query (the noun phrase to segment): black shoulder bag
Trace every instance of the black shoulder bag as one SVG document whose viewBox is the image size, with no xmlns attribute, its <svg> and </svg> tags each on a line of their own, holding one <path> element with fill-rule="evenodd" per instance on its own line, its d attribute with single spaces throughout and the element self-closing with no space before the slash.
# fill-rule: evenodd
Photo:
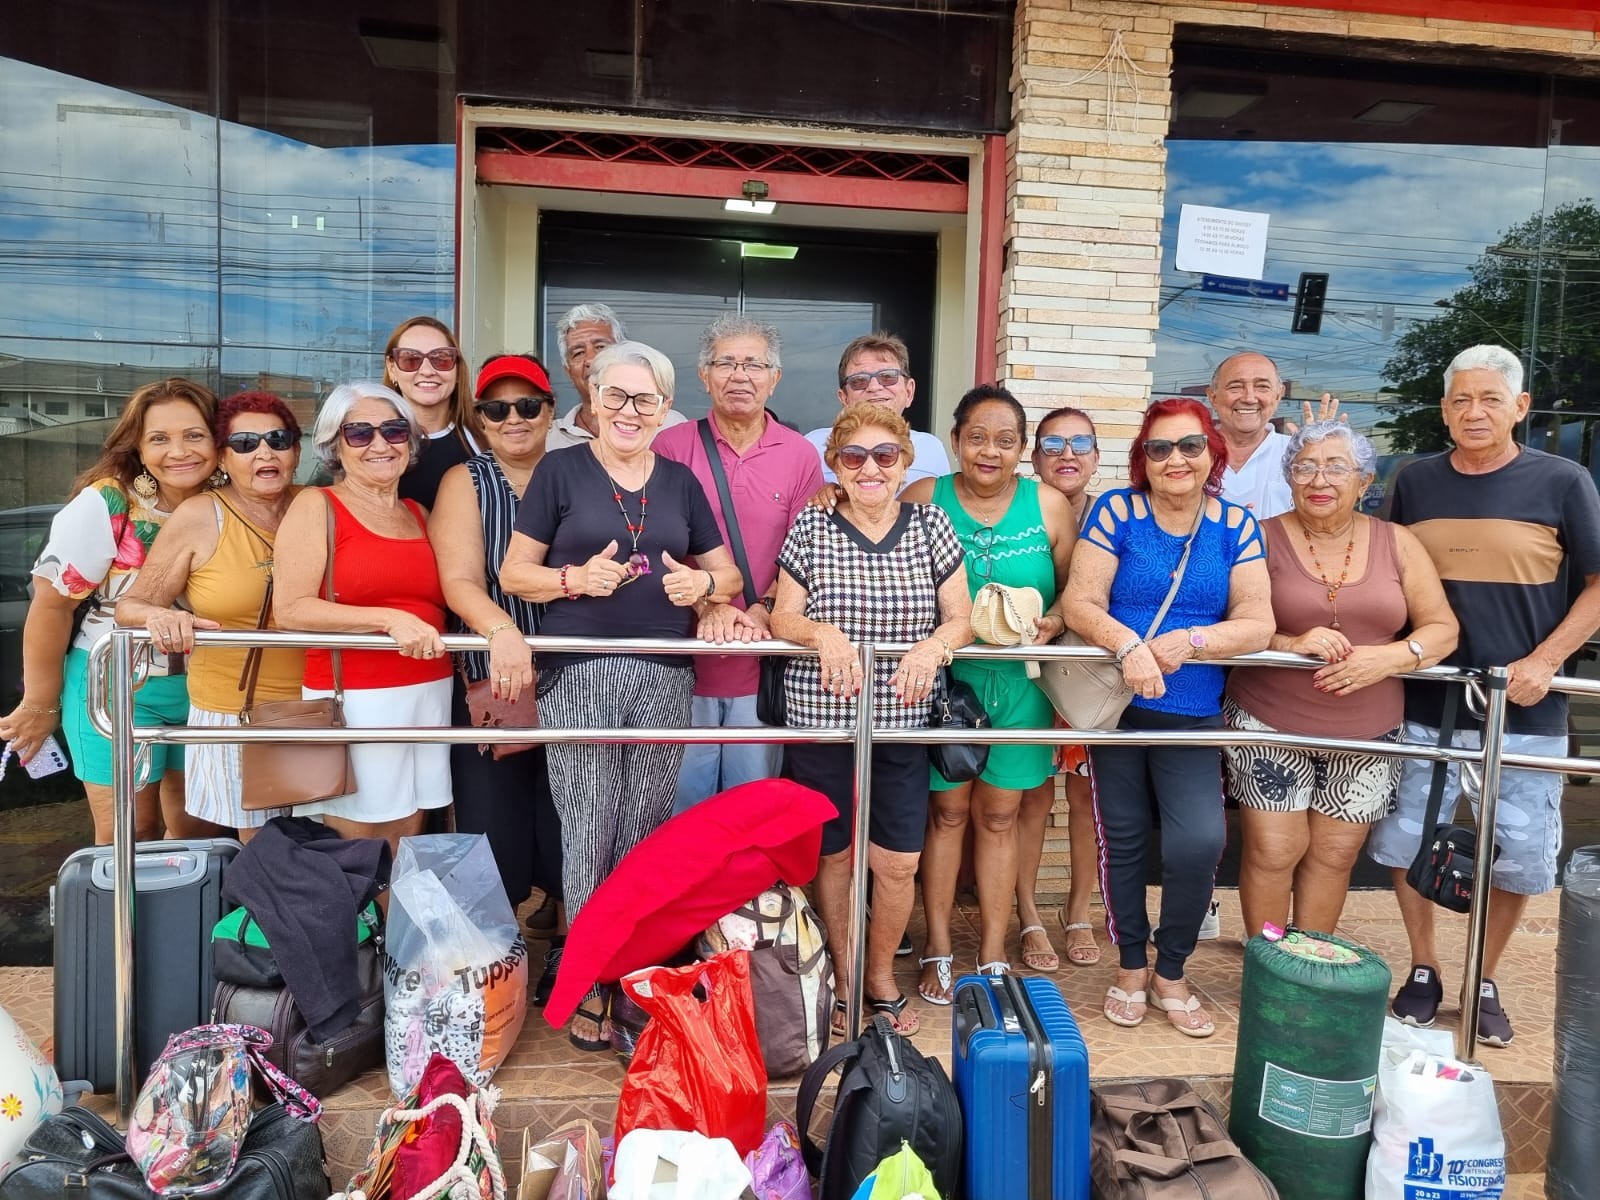
<svg viewBox="0 0 1600 1200">
<path fill-rule="evenodd" d="M 740 527 L 727 480 L 708 417 L 696 421 L 700 438 L 708 458 L 709 467 L 716 486 L 736 565 L 741 572 L 747 609 L 752 609 L 761 603 L 755 589 Z M 787 725 L 784 683 L 784 670 L 789 660 L 788 656 L 765 655 L 760 658 L 760 671 L 756 703 L 757 719 L 764 725 L 779 727 Z"/>
<path fill-rule="evenodd" d="M 1476 856 L 1479 852 L 1478 835 L 1474 829 L 1449 823 L 1438 824 L 1448 764 L 1441 760 L 1433 763 L 1428 802 L 1422 826 L 1427 832 L 1406 874 L 1406 882 L 1423 897 L 1451 911 L 1465 913 L 1471 910 Z M 1452 744 L 1460 695 L 1460 685 L 1448 685 L 1437 746 L 1448 747 Z M 1500 854 L 1490 831 L 1491 861 Z"/>
<path fill-rule="evenodd" d="M 941 666 L 935 681 L 929 725 L 953 735 L 961 729 L 981 729 L 992 724 L 975 690 L 967 683 L 956 678 L 948 666 Z M 930 761 L 945 780 L 953 784 L 976 780 L 986 767 L 990 751 L 990 745 L 944 741 L 928 745 Z M 924 507 L 918 504 L 917 510 L 931 553 L 932 537 Z"/>
</svg>

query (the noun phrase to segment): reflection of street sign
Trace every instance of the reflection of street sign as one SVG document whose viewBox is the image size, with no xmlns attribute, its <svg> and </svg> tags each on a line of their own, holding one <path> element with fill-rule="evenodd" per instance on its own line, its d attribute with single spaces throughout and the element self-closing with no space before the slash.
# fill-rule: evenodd
<svg viewBox="0 0 1600 1200">
<path fill-rule="evenodd" d="M 1202 274 L 1200 287 L 1203 292 L 1238 295 L 1283 301 L 1289 300 L 1290 284 L 1278 283 Z"/>
</svg>

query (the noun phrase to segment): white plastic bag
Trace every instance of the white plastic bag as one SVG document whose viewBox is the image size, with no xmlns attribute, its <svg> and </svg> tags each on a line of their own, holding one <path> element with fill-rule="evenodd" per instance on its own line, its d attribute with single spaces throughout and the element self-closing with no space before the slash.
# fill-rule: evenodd
<svg viewBox="0 0 1600 1200">
<path fill-rule="evenodd" d="M 1367 1163 L 1366 1200 L 1499 1200 L 1505 1184 L 1505 1145 L 1492 1079 L 1484 1069 L 1463 1063 L 1438 1049 L 1438 1032 L 1416 1030 L 1397 1021 L 1386 1021 L 1374 1109 L 1373 1140 Z"/>
<path fill-rule="evenodd" d="M 752 1176 L 730 1141 L 724 1138 L 709 1138 L 694 1132 L 635 1129 L 626 1134 L 618 1145 L 613 1165 L 614 1181 L 607 1194 L 610 1200 L 737 1200 L 745 1190 L 752 1187 Z"/>
<path fill-rule="evenodd" d="M 527 952 L 485 836 L 448 834 L 402 838 L 392 878 L 392 894 L 384 953 L 386 1052 L 390 1085 L 397 1097 L 403 1097 L 416 1085 L 429 1058 L 436 1051 L 453 1060 L 470 1083 L 482 1088 L 513 1048 L 526 1014 Z"/>
</svg>

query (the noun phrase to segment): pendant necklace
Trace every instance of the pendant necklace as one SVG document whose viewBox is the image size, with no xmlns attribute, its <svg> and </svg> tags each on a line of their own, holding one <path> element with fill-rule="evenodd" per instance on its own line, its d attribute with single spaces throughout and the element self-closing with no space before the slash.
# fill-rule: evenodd
<svg viewBox="0 0 1600 1200">
<path fill-rule="evenodd" d="M 969 485 L 962 480 L 966 491 L 971 499 L 964 502 L 964 506 L 984 525 L 992 528 L 996 523 L 996 518 L 979 509 L 976 502 L 976 496 Z M 1016 480 L 1015 476 L 995 499 L 1000 500 L 999 509 L 1001 517 L 1005 514 L 1011 493 L 1015 486 Z"/>
<path fill-rule="evenodd" d="M 631 551 L 628 560 L 628 572 L 625 583 L 652 572 L 647 555 L 639 551 L 638 547 L 645 528 L 648 499 L 648 473 L 641 487 L 641 499 L 637 525 L 632 519 L 623 503 L 621 487 L 611 475 L 606 465 L 595 455 L 595 460 L 600 466 L 612 488 L 614 499 L 623 518 L 630 537 Z"/>
<path fill-rule="evenodd" d="M 1327 590 L 1326 595 L 1332 609 L 1330 628 L 1336 630 L 1340 629 L 1337 606 L 1338 593 L 1346 582 L 1353 554 L 1356 537 L 1356 522 L 1352 520 L 1350 536 L 1347 546 L 1342 569 L 1337 582 L 1330 582 L 1320 564 L 1310 530 L 1302 523 L 1302 530 L 1306 539 L 1313 565 L 1318 577 Z"/>
</svg>

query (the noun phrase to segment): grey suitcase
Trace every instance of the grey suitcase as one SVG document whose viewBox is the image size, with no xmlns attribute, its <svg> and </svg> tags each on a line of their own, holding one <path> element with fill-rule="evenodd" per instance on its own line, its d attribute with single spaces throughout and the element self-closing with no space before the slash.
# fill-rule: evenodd
<svg viewBox="0 0 1600 1200">
<path fill-rule="evenodd" d="M 135 1047 L 137 1076 L 141 1081 L 171 1035 L 207 1022 L 214 992 L 210 931 L 227 909 L 221 897 L 222 872 L 241 847 L 231 838 L 140 843 L 136 848 L 135 961 L 136 1032 Z M 62 864 L 52 896 L 54 945 L 55 1066 L 61 1080 L 86 1080 L 97 1093 L 115 1087 L 116 995 L 114 969 L 113 870 L 110 847 L 92 847 L 75 852 Z"/>
</svg>

